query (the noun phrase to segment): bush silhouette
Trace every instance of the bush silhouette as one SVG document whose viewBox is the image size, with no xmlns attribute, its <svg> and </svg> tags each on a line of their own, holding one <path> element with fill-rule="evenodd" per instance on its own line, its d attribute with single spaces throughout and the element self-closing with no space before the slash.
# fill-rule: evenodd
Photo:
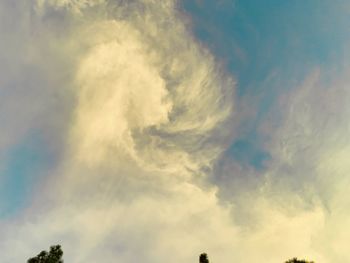
<svg viewBox="0 0 350 263">
<path fill-rule="evenodd" d="M 304 260 L 298 260 L 297 258 L 293 258 L 289 260 L 284 263 L 315 263 L 312 261 L 307 261 L 303 259 Z"/>
<path fill-rule="evenodd" d="M 26 262 L 29 263 L 63 263 L 63 258 L 62 260 L 63 252 L 60 245 L 50 246 L 50 250 L 49 252 L 45 251 L 40 252 L 36 257 L 31 258 Z"/>
<path fill-rule="evenodd" d="M 206 253 L 202 253 L 199 257 L 199 263 L 209 263 L 208 257 Z"/>
</svg>

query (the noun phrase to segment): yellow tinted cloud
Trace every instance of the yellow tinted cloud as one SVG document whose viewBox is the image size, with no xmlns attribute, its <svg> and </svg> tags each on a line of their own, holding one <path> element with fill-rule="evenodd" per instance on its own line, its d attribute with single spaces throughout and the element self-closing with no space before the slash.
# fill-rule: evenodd
<svg viewBox="0 0 350 263">
<path fill-rule="evenodd" d="M 22 261 L 51 244 L 59 242 L 63 245 L 66 261 L 77 262 L 147 262 L 196 262 L 199 253 L 206 250 L 216 263 L 233 260 L 252 263 L 264 260 L 276 263 L 293 256 L 307 256 L 319 262 L 331 262 L 335 259 L 347 260 L 347 255 L 344 251 L 348 225 L 346 187 L 341 187 L 339 176 L 346 178 L 348 149 L 333 142 L 345 137 L 344 126 L 329 125 L 327 129 L 322 129 L 325 119 L 316 117 L 324 108 L 316 106 L 321 101 L 336 113 L 339 109 L 332 103 L 327 103 L 327 95 L 322 99 L 313 97 L 318 87 L 319 76 L 314 76 L 285 102 L 284 123 L 274 133 L 273 139 L 268 146 L 274 158 L 272 165 L 266 172 L 266 182 L 255 191 L 244 194 L 245 207 L 258 218 L 256 225 L 238 225 L 235 221 L 237 210 L 232 215 L 230 208 L 235 206 L 235 199 L 223 204 L 218 200 L 214 186 L 201 187 L 193 182 L 210 171 L 213 163 L 224 150 L 222 132 L 228 119 L 232 117 L 234 80 L 221 72 L 212 55 L 186 31 L 186 19 L 176 11 L 176 1 L 37 1 L 38 17 L 46 17 L 51 27 L 41 24 L 38 30 L 43 30 L 42 41 L 49 44 L 50 54 L 61 54 L 53 58 L 69 72 L 69 80 L 55 79 L 55 87 L 64 86 L 74 98 L 74 107 L 69 107 L 70 117 L 63 132 L 65 147 L 61 163 L 51 178 L 44 182 L 31 207 L 15 222 L 1 222 L 3 263 Z M 297 196 L 282 182 L 285 174 L 297 177 L 310 172 L 319 181 L 331 182 L 328 176 L 333 171 L 333 167 L 338 167 L 333 187 L 342 191 L 327 196 L 333 216 L 328 215 L 321 200 L 315 197 L 315 187 L 304 187 L 314 199 L 309 207 L 305 208 L 304 194 Z M 69 20 L 63 25 L 49 16 L 50 11 Z M 346 97 L 340 92 L 333 100 Z M 13 247 L 20 252 L 13 254 Z M 333 241 L 327 247 L 327 240 Z M 332 159 L 327 156 L 332 151 Z"/>
</svg>

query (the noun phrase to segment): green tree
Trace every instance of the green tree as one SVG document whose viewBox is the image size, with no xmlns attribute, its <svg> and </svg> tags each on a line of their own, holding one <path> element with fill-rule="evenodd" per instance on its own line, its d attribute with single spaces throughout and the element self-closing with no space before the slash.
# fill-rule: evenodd
<svg viewBox="0 0 350 263">
<path fill-rule="evenodd" d="M 63 258 L 62 260 L 63 252 L 60 245 L 50 246 L 50 250 L 49 252 L 45 251 L 40 252 L 36 257 L 31 258 L 26 262 L 29 263 L 63 263 Z"/>
<path fill-rule="evenodd" d="M 201 255 L 200 253 L 199 259 L 199 263 L 209 263 L 208 257 L 206 253 L 202 253 Z"/>
<path fill-rule="evenodd" d="M 289 260 L 284 263 L 315 263 L 312 261 L 307 261 L 303 259 L 304 260 L 298 260 L 297 258 L 293 258 Z"/>
</svg>

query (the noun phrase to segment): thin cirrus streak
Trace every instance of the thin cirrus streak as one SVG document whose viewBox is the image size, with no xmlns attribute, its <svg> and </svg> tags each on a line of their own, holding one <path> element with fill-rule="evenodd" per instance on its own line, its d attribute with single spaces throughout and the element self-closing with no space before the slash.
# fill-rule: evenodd
<svg viewBox="0 0 350 263">
<path fill-rule="evenodd" d="M 216 261 L 260 262 L 262 258 L 276 263 L 297 255 L 309 257 L 318 262 L 332 262 L 348 259 L 346 248 L 348 217 L 345 211 L 348 203 L 346 193 L 348 165 L 347 129 L 348 110 L 346 103 L 349 93 L 346 88 L 347 77 L 340 77 L 329 85 L 322 85 L 321 72 L 312 76 L 284 97 L 258 129 L 269 136 L 263 147 L 272 155 L 265 170 L 255 172 L 241 166 L 224 155 L 227 145 L 238 133 L 235 129 L 235 82 L 209 52 L 186 30 L 191 21 L 179 10 L 177 1 L 38 0 L 34 1 L 19 1 L 14 6 L 8 0 L 0 4 L 5 24 L 13 24 L 12 32 L 0 24 L 0 29 L 11 36 L 0 46 L 7 51 L 0 57 L 9 64 L 0 82 L 3 87 L 14 85 L 17 89 L 3 89 L 1 118 L 9 124 L 0 133 L 0 144 L 5 151 L 12 142 L 19 141 L 28 133 L 39 130 L 56 150 L 57 162 L 33 188 L 28 206 L 13 219 L 2 219 L 0 223 L 2 262 L 20 262 L 51 244 L 59 243 L 64 247 L 66 262 L 196 262 L 199 253 L 205 251 Z M 260 180 L 253 189 L 238 181 L 211 184 L 207 178 L 211 176 L 246 177 L 253 172 Z M 22 112 L 12 124 L 7 116 L 15 110 Z M 11 104 L 24 94 L 31 95 L 18 106 Z M 214 167 L 218 159 L 229 159 L 220 170 Z M 13 19 L 12 13 L 18 14 L 18 20 Z M 26 43 L 24 51 L 17 48 Z"/>
</svg>

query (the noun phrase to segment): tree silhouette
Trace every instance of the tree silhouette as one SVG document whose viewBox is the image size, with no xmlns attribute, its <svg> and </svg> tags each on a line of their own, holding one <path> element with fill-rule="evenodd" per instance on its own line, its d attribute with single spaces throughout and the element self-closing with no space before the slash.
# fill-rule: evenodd
<svg viewBox="0 0 350 263">
<path fill-rule="evenodd" d="M 62 260 L 63 252 L 60 245 L 50 246 L 50 250 L 49 252 L 45 251 L 40 252 L 37 256 L 28 260 L 27 263 L 63 263 L 63 258 Z"/>
<path fill-rule="evenodd" d="M 298 260 L 297 258 L 293 258 L 289 260 L 284 263 L 314 263 L 314 261 L 307 261 L 303 259 L 304 260 Z"/>
<path fill-rule="evenodd" d="M 200 253 L 199 259 L 199 263 L 209 263 L 208 257 L 206 253 L 202 253 L 201 255 Z"/>
</svg>

